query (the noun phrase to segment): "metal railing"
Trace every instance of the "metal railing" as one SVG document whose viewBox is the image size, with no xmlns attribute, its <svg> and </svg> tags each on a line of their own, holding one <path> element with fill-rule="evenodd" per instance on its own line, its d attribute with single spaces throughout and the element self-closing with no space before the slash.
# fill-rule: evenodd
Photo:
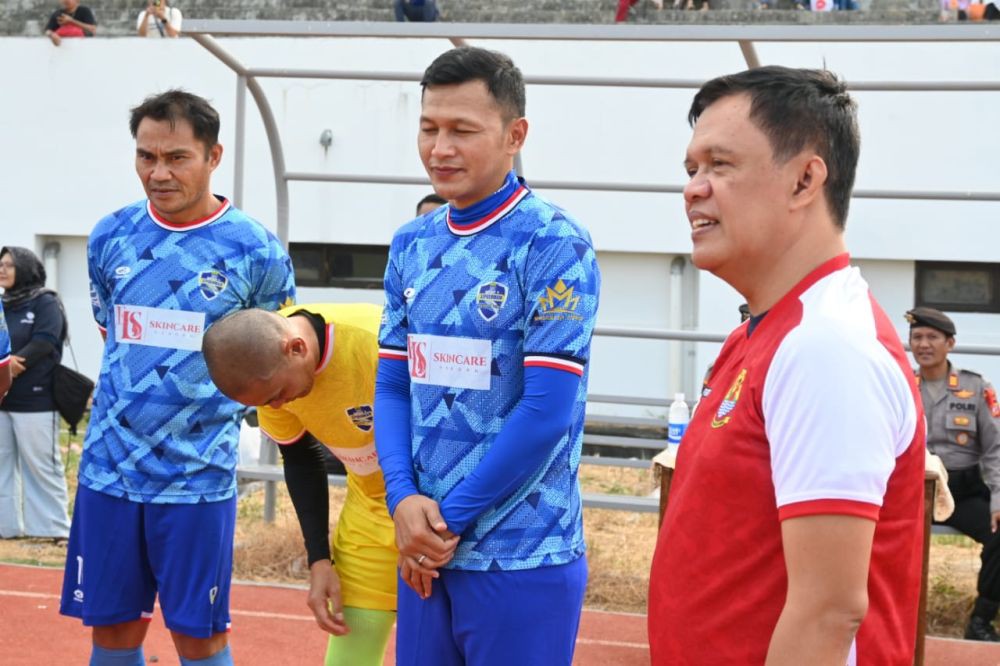
<svg viewBox="0 0 1000 666">
<path fill-rule="evenodd" d="M 783 25 L 644 25 L 640 26 L 598 25 L 427 23 L 192 20 L 185 23 L 185 33 L 237 74 L 233 202 L 242 205 L 245 168 L 246 94 L 249 90 L 259 110 L 271 152 L 276 194 L 277 236 L 287 246 L 289 235 L 289 182 L 311 182 L 410 185 L 428 185 L 427 178 L 378 174 L 339 174 L 292 171 L 287 168 L 277 123 L 259 78 L 287 78 L 419 82 L 420 73 L 253 67 L 246 66 L 224 48 L 213 36 L 233 36 L 446 39 L 459 46 L 469 39 L 653 42 L 728 42 L 737 44 L 748 68 L 761 66 L 755 46 L 756 42 L 888 42 L 1000 42 L 1000 31 L 989 25 L 912 25 L 906 26 L 840 25 L 787 26 Z M 625 88 L 697 89 L 704 81 L 689 79 L 528 75 L 524 78 L 529 85 Z M 848 88 L 857 91 L 924 92 L 1000 92 L 1000 81 L 849 81 Z M 682 184 L 532 180 L 532 186 L 541 189 L 677 194 L 683 191 Z M 882 199 L 1000 202 L 1000 192 L 883 190 L 854 190 L 857 199 Z M 598 327 L 594 335 L 637 339 L 720 343 L 726 335 L 693 331 Z M 585 505 L 645 511 L 649 510 L 647 498 L 601 497 L 585 497 Z M 592 395 L 591 402 L 663 407 L 670 403 L 665 399 L 615 395 Z M 1000 345 L 959 345 L 954 353 L 1000 355 Z M 274 479 L 269 477 L 265 515 L 274 518 Z M 272 475 L 277 453 L 272 445 L 262 452 L 262 461 Z"/>
</svg>

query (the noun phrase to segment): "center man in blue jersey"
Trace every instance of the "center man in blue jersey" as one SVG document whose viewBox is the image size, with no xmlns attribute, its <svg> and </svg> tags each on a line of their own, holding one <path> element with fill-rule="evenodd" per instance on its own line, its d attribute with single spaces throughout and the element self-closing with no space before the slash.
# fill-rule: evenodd
<svg viewBox="0 0 1000 666">
<path fill-rule="evenodd" d="M 398 600 L 397 663 L 401 666 L 493 665 L 554 666 L 571 664 L 587 577 L 578 480 L 590 348 L 601 280 L 589 234 L 569 214 L 532 192 L 511 170 L 527 134 L 524 78 L 506 55 L 467 46 L 441 54 L 425 72 L 418 144 L 421 159 L 437 193 L 450 203 L 401 227 L 392 240 L 385 280 L 386 302 L 381 330 L 375 413 L 376 444 L 387 488 L 387 503 L 395 524 L 401 577 Z"/>
<path fill-rule="evenodd" d="M 148 98 L 131 112 L 130 129 L 136 143 L 135 167 L 148 197 L 101 219 L 89 237 L 88 260 L 94 316 L 106 339 L 101 370 L 79 469 L 79 482 L 68 549 L 61 610 L 92 627 L 93 645 L 90 666 L 142 666 L 142 645 L 157 596 L 183 666 L 231 666 L 227 636 L 236 497 L 235 471 L 242 406 L 224 397 L 212 383 L 200 350 L 203 332 L 217 320 L 237 310 L 255 307 L 276 310 L 294 299 L 294 279 L 289 258 L 275 237 L 210 189 L 210 179 L 221 158 L 218 113 L 203 99 L 179 90 Z"/>
</svg>

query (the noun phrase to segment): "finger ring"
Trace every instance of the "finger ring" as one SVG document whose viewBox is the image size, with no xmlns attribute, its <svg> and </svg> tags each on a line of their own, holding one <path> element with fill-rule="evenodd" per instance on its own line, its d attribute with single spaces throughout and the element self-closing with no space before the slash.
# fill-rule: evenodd
<svg viewBox="0 0 1000 666">
<path fill-rule="evenodd" d="M 425 560 L 427 556 L 425 554 L 421 554 L 417 559 L 416 561 L 418 565 L 421 565 L 424 560 Z"/>
</svg>

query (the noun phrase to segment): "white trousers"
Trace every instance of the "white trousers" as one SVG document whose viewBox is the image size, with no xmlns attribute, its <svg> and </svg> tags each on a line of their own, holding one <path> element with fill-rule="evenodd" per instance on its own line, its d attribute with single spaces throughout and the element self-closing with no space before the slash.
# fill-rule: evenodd
<svg viewBox="0 0 1000 666">
<path fill-rule="evenodd" d="M 67 490 L 64 465 L 58 443 L 59 421 L 57 412 L 14 412 L 0 411 L 0 539 L 21 536 L 44 537 L 68 537 L 70 524 L 67 512 Z"/>
</svg>

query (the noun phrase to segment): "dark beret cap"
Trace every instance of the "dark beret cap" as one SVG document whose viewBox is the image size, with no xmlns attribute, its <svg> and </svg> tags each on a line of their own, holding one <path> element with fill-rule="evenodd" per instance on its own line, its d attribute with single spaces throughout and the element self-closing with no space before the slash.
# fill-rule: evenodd
<svg viewBox="0 0 1000 666">
<path fill-rule="evenodd" d="M 954 336 L 957 332 L 953 321 L 946 315 L 942 312 L 936 309 L 927 307 L 916 307 L 906 312 L 905 317 L 910 324 L 911 328 L 922 326 L 934 328 L 944 333 L 949 336 Z"/>
</svg>

